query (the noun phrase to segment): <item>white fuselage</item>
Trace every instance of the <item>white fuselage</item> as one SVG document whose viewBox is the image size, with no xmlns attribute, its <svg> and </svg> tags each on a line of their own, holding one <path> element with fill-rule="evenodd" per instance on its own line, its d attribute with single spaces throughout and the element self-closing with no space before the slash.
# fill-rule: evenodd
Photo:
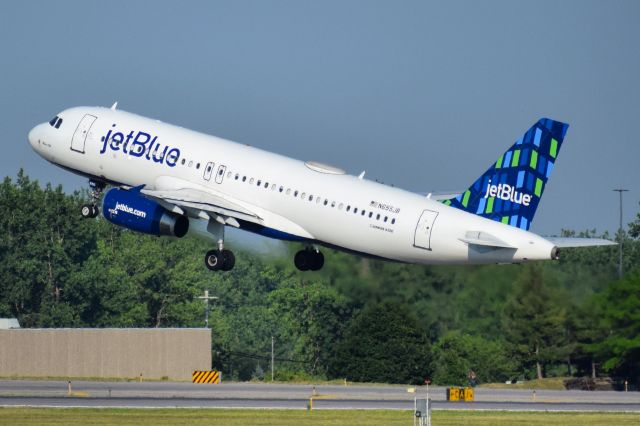
<svg viewBox="0 0 640 426">
<path fill-rule="evenodd" d="M 145 189 L 162 190 L 160 183 L 179 181 L 237 203 L 261 216 L 267 235 L 285 239 L 298 239 L 372 256 L 404 262 L 432 264 L 475 263 L 506 263 L 552 258 L 553 244 L 536 234 L 477 216 L 443 204 L 427 197 L 346 174 L 337 169 L 300 161 L 119 110 L 97 107 L 79 107 L 66 110 L 58 115 L 64 120 L 58 129 L 46 123 L 37 126 L 29 133 L 29 141 L 36 152 L 50 162 L 86 176 L 100 178 L 113 183 L 128 186 L 145 185 Z M 469 234 L 487 233 L 510 247 L 496 248 L 467 243 Z M 96 118 L 89 123 L 81 123 L 87 115 Z"/>
</svg>

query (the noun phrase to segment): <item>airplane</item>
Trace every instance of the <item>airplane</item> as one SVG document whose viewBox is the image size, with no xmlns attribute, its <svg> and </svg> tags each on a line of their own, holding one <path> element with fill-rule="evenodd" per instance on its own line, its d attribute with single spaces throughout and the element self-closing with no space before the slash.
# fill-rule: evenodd
<svg viewBox="0 0 640 426">
<path fill-rule="evenodd" d="M 543 237 L 528 231 L 568 129 L 568 124 L 546 118 L 539 119 L 465 191 L 447 196 L 418 194 L 365 179 L 364 172 L 357 176 L 348 174 L 342 169 L 315 161 L 301 161 L 120 110 L 116 103 L 111 107 L 74 107 L 60 112 L 50 121 L 36 125 L 28 134 L 28 141 L 37 154 L 56 166 L 88 178 L 91 189 L 91 202 L 81 207 L 83 218 L 95 218 L 99 213 L 98 202 L 106 186 L 113 186 L 103 195 L 102 215 L 113 224 L 146 234 L 181 238 L 188 234 L 205 234 L 213 239 L 215 246 L 205 254 L 205 266 L 212 271 L 230 271 L 235 266 L 235 254 L 225 247 L 225 228 L 229 226 L 276 239 L 301 242 L 306 247 L 295 254 L 294 265 L 301 271 L 317 271 L 325 264 L 321 246 L 373 258 L 416 264 L 502 264 L 558 259 L 560 248 L 615 244 L 608 240 L 596 239 Z"/>
</svg>

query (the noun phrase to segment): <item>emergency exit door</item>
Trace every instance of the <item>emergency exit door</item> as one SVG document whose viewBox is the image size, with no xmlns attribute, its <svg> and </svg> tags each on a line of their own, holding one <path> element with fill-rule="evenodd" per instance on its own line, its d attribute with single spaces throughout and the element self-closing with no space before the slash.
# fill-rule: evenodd
<svg viewBox="0 0 640 426">
<path fill-rule="evenodd" d="M 426 249 L 431 251 L 431 246 L 430 241 L 434 223 L 439 213 L 434 211 L 428 210 L 424 210 L 419 219 L 416 229 L 414 239 L 414 246 Z"/>
</svg>

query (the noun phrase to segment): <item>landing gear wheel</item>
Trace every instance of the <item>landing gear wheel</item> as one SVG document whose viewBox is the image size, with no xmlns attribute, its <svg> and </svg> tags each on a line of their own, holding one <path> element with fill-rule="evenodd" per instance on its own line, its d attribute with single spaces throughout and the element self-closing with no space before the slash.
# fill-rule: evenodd
<svg viewBox="0 0 640 426">
<path fill-rule="evenodd" d="M 86 204 L 82 206 L 81 210 L 81 214 L 83 218 L 94 218 L 98 215 L 99 211 L 97 207 L 97 206 L 90 204 Z"/>
<path fill-rule="evenodd" d="M 306 271 L 310 269 L 310 263 L 309 254 L 308 250 L 300 250 L 302 251 L 298 251 L 294 257 L 294 263 L 297 269 L 301 271 Z"/>
<path fill-rule="evenodd" d="M 220 268 L 224 271 L 228 271 L 232 270 L 235 264 L 235 257 L 232 251 L 228 250 L 223 250 L 222 253 L 222 268 Z"/>
<path fill-rule="evenodd" d="M 315 252 L 312 252 L 312 258 L 311 256 L 312 261 L 311 263 L 310 270 L 314 271 L 318 271 L 319 270 L 323 267 L 324 263 L 324 255 L 319 251 Z"/>
<path fill-rule="evenodd" d="M 294 258 L 294 263 L 297 269 L 301 271 L 318 271 L 323 267 L 324 263 L 324 258 L 323 254 L 319 251 L 314 250 L 310 249 L 305 249 L 297 252 Z"/>
<path fill-rule="evenodd" d="M 228 271 L 232 270 L 235 264 L 235 257 L 232 251 L 228 250 L 211 250 L 206 253 L 205 258 L 205 264 L 209 270 L 216 271 Z"/>
<path fill-rule="evenodd" d="M 211 250 L 206 253 L 205 258 L 205 264 L 208 269 L 213 271 L 217 271 L 221 269 L 223 264 L 221 252 L 218 250 Z"/>
</svg>

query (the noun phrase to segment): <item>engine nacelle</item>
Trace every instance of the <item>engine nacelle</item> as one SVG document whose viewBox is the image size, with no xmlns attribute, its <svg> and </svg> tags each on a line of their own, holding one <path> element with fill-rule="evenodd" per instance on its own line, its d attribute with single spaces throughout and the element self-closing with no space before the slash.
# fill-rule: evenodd
<svg viewBox="0 0 640 426">
<path fill-rule="evenodd" d="M 170 212 L 158 203 L 141 195 L 139 187 L 128 190 L 117 188 L 112 188 L 105 195 L 103 202 L 103 214 L 106 219 L 114 224 L 146 234 L 174 236 L 180 238 L 188 232 L 189 226 L 189 221 L 187 217 Z"/>
</svg>

